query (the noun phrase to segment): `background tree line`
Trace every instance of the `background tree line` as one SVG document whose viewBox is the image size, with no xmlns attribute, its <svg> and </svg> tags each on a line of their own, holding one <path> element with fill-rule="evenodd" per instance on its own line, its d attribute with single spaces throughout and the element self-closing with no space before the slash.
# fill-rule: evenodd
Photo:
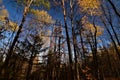
<svg viewBox="0 0 120 80">
<path fill-rule="evenodd" d="M 119 80 L 120 78 L 120 38 L 119 31 L 120 33 L 120 7 L 119 5 L 120 1 L 116 0 L 115 1 L 111 0 L 10 0 L 8 1 L 4 0 L 0 0 L 0 79 L 3 80 Z M 16 15 L 16 18 L 20 16 L 20 20 L 18 19 L 14 20 L 15 15 L 11 15 L 9 10 L 7 7 L 6 3 L 9 3 L 10 6 L 20 10 Z"/>
</svg>

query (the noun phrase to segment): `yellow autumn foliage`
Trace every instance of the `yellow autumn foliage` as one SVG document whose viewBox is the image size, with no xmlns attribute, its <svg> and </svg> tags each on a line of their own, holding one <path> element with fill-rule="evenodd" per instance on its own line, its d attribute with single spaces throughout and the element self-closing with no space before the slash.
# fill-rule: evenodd
<svg viewBox="0 0 120 80">
<path fill-rule="evenodd" d="M 0 9 L 0 21 L 5 21 L 5 17 L 8 17 L 9 15 L 7 10 L 6 9 L 2 9 L 1 11 Z"/>
<path fill-rule="evenodd" d="M 4 25 L 4 27 L 6 30 L 10 30 L 10 31 L 17 31 L 18 30 L 18 25 L 17 24 L 9 20 L 9 22 L 7 22 L 6 18 L 9 17 L 9 14 L 8 11 L 6 9 L 4 9 L 4 6 L 2 10 L 0 10 L 0 22 L 2 23 L 0 25 Z M 7 22 L 7 23 L 6 22 Z"/>
<path fill-rule="evenodd" d="M 7 18 L 8 14 L 8 11 L 6 9 L 2 9 L 1 11 L 0 9 L 0 16 L 6 16 Z"/>
<path fill-rule="evenodd" d="M 16 31 L 18 30 L 18 25 L 15 23 L 11 21 L 9 21 L 8 26 L 6 28 L 7 30 Z"/>
<path fill-rule="evenodd" d="M 82 19 L 82 21 L 85 31 L 86 31 L 90 32 L 90 30 L 93 34 L 95 31 L 94 25 L 93 24 L 89 22 L 86 16 L 85 15 Z M 98 36 L 102 35 L 102 34 L 104 30 L 105 29 L 99 26 L 97 26 L 95 24 L 95 28 L 96 27 L 97 31 L 96 35 Z M 90 33 L 88 33 L 88 34 L 89 34 Z M 86 32 L 86 33 L 87 33 L 87 32 Z"/>
<path fill-rule="evenodd" d="M 78 3 L 81 9 L 80 8 L 81 12 L 82 12 L 86 13 L 90 15 L 100 15 L 101 13 L 100 8 L 99 10 L 100 6 L 100 1 L 98 0 L 79 0 L 79 3 Z"/>
<path fill-rule="evenodd" d="M 52 17 L 46 12 L 48 11 L 41 10 L 43 11 L 33 9 L 29 11 L 34 15 L 36 19 L 40 22 L 47 23 L 45 24 L 53 23 Z"/>
</svg>

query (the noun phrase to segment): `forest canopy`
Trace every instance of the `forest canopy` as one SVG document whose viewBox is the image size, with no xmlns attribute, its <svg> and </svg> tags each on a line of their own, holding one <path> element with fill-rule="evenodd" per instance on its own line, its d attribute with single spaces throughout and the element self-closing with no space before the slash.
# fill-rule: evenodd
<svg viewBox="0 0 120 80">
<path fill-rule="evenodd" d="M 120 80 L 120 33 L 119 35 L 120 29 L 120 0 L 0 0 L 0 80 Z"/>
</svg>

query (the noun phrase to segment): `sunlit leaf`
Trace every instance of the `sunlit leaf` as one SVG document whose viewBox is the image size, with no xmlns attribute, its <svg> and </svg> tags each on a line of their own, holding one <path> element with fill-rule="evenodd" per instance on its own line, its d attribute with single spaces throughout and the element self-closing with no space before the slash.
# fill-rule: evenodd
<svg viewBox="0 0 120 80">
<path fill-rule="evenodd" d="M 1 11 L 0 9 L 0 16 L 6 16 L 7 18 L 8 14 L 8 11 L 6 9 L 2 9 Z"/>
<path fill-rule="evenodd" d="M 80 9 L 82 13 L 83 12 L 86 13 L 90 15 L 100 15 L 101 13 L 99 7 L 100 9 L 100 1 L 98 0 L 79 0 L 79 6 L 82 8 Z"/>
<path fill-rule="evenodd" d="M 95 29 L 93 24 L 89 22 L 86 16 L 85 15 L 82 19 L 82 22 L 85 30 L 89 32 L 91 31 L 93 34 L 95 31 Z M 95 25 L 97 29 L 97 36 L 103 35 L 102 34 L 104 30 L 104 29 L 99 26 Z"/>
<path fill-rule="evenodd" d="M 1 11 L 0 9 L 0 21 L 4 21 L 3 22 L 7 19 L 4 19 L 9 16 L 9 14 L 7 10 L 6 9 L 2 9 Z"/>
<path fill-rule="evenodd" d="M 4 9 L 0 10 L 0 19 L 1 25 L 5 25 L 3 27 L 7 30 L 13 31 L 17 31 L 18 29 L 18 25 L 15 23 L 9 20 L 8 21 L 9 14 L 7 10 L 3 8 Z"/>
<path fill-rule="evenodd" d="M 11 21 L 7 24 L 9 25 L 6 27 L 8 30 L 14 31 L 17 31 L 18 29 L 18 25 L 15 23 Z"/>
<path fill-rule="evenodd" d="M 47 0 L 33 0 L 32 5 L 33 6 L 42 6 L 48 9 L 50 8 L 50 2 Z M 17 3 L 21 5 L 26 5 L 27 3 L 27 1 L 25 0 L 17 0 Z M 31 0 L 29 0 L 29 1 L 30 1 Z"/>
<path fill-rule="evenodd" d="M 34 18 L 41 22 L 46 23 L 46 24 L 53 23 L 52 17 L 46 12 L 48 11 L 41 10 L 43 11 L 31 9 L 30 11 L 34 16 Z"/>
</svg>

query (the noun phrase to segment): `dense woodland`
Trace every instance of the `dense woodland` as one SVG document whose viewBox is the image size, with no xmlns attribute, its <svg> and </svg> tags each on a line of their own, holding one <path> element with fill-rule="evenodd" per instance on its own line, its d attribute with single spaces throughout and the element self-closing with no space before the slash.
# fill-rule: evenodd
<svg viewBox="0 0 120 80">
<path fill-rule="evenodd" d="M 120 0 L 0 0 L 0 80 L 120 80 Z"/>
</svg>

